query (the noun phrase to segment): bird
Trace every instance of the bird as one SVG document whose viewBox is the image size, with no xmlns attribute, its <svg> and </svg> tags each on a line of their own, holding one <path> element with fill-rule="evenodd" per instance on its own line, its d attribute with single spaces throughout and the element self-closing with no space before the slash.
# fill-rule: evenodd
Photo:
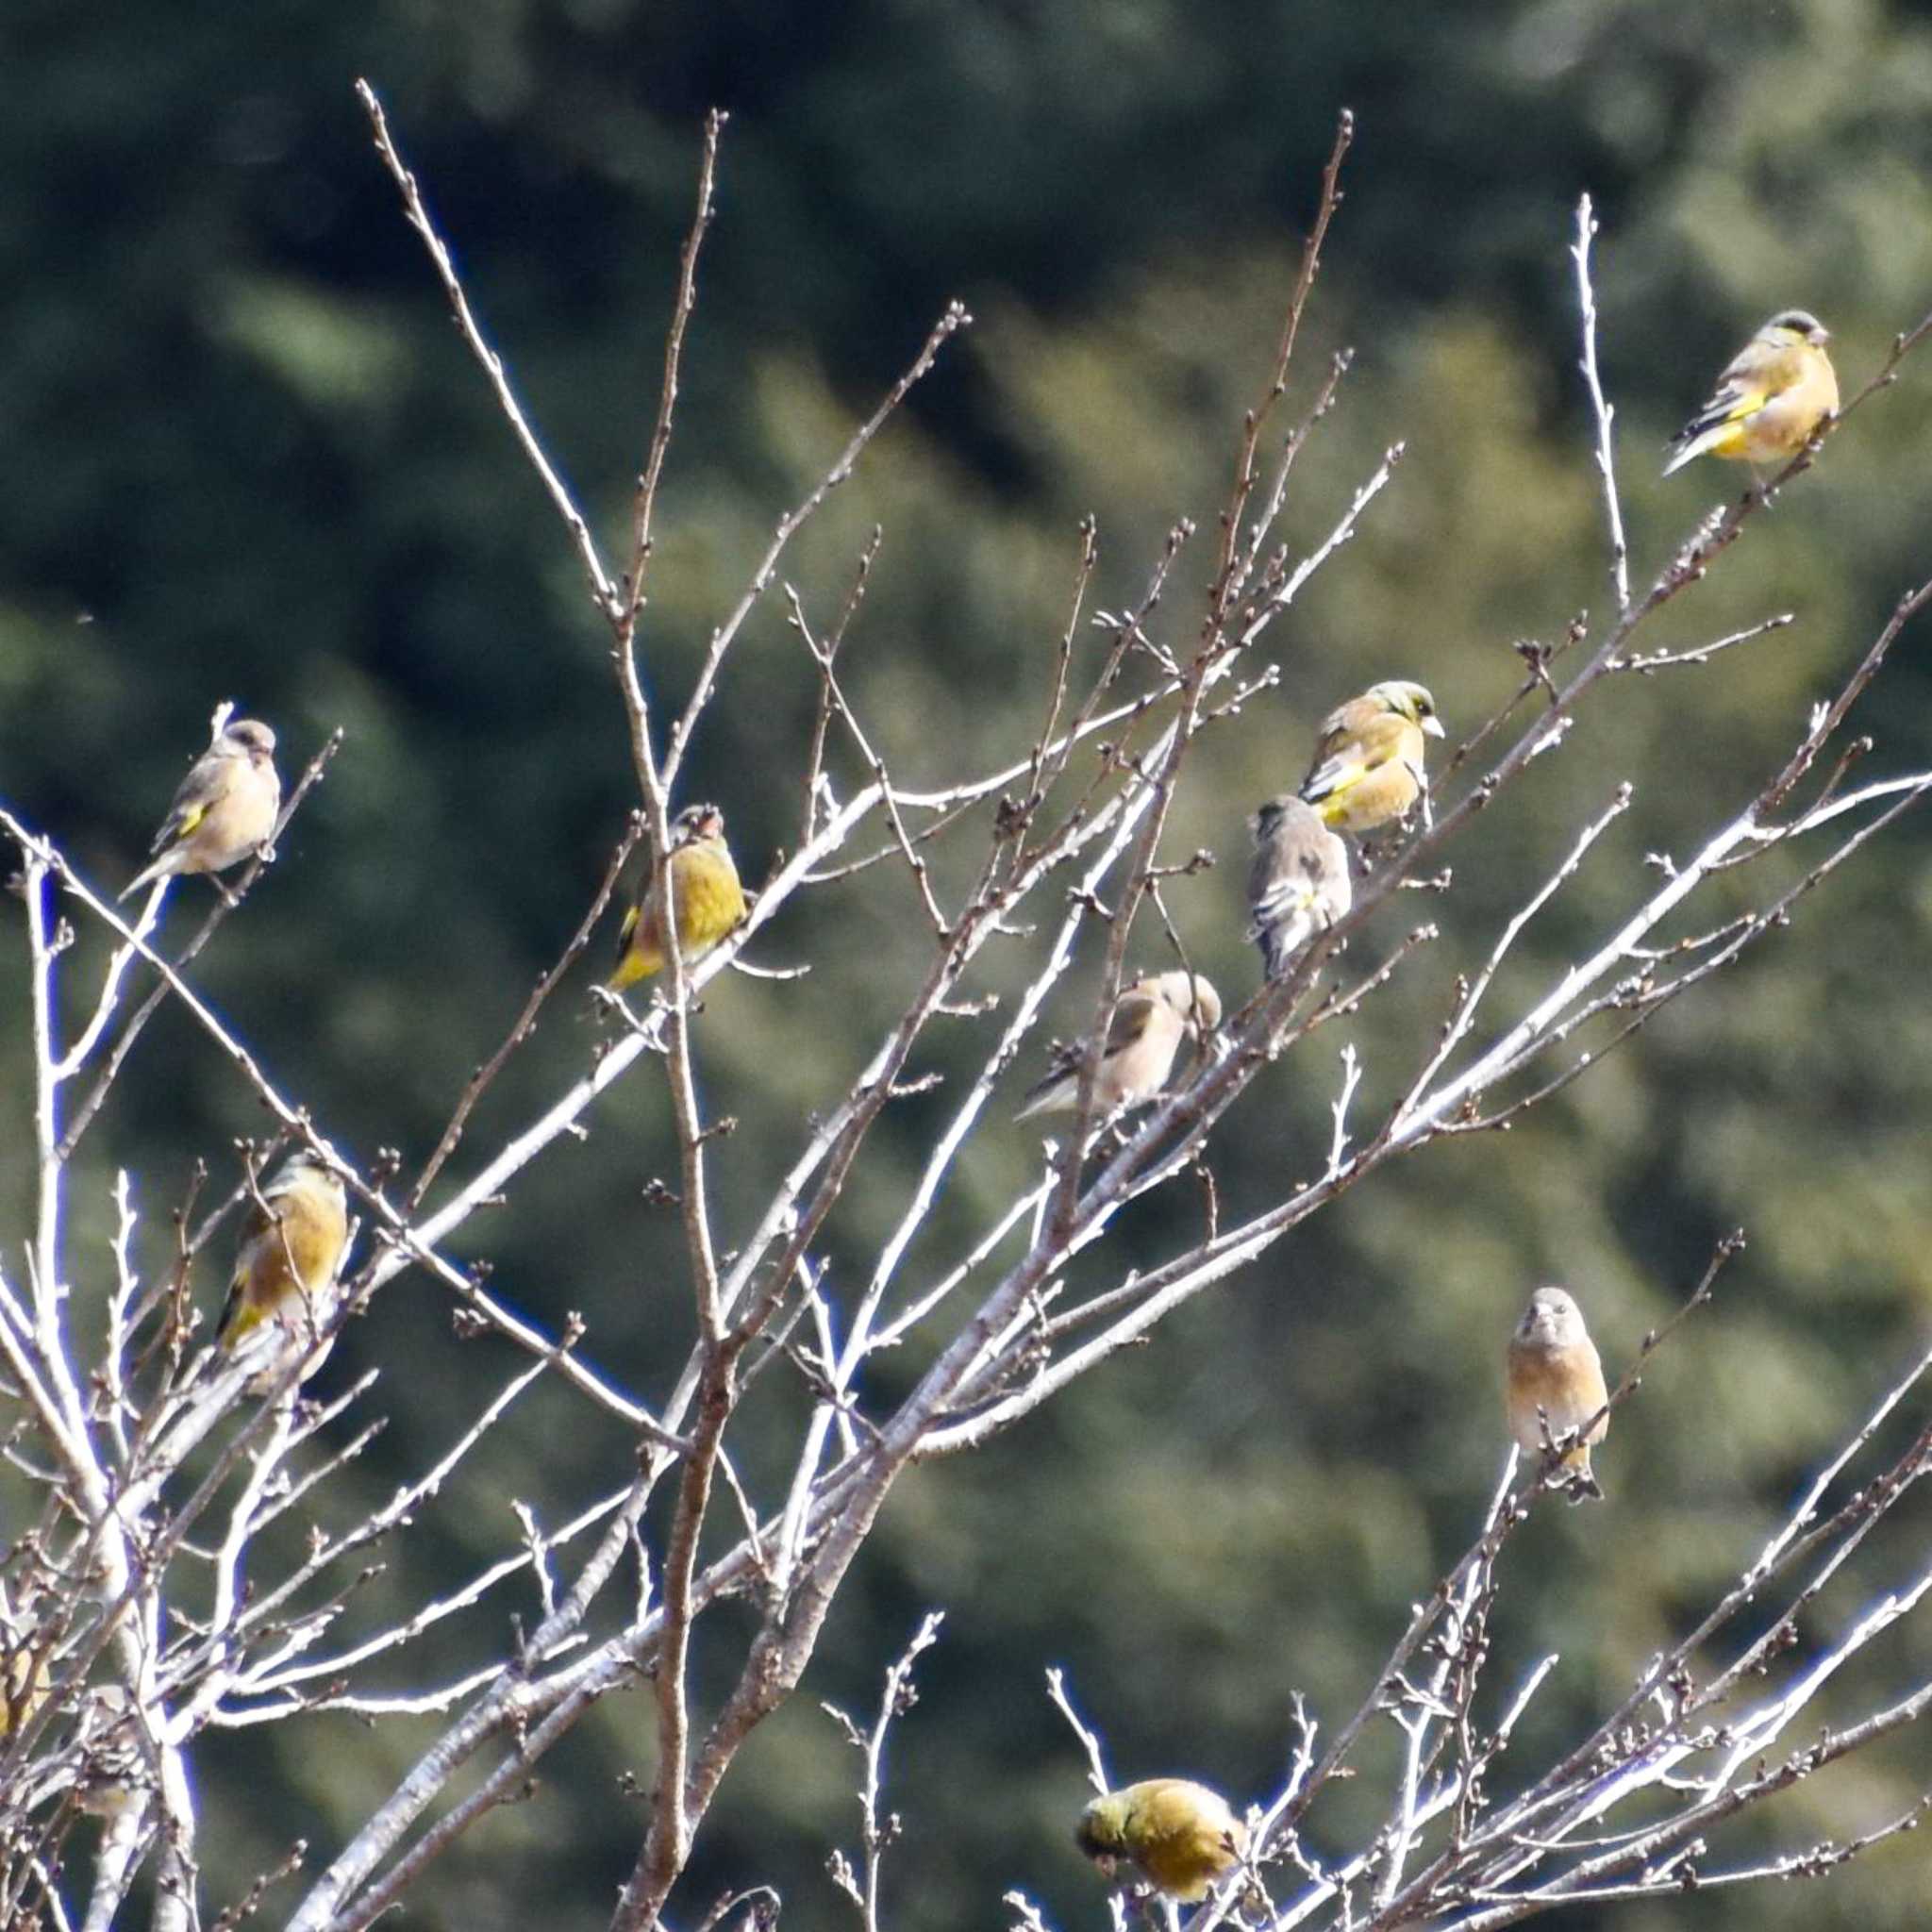
<svg viewBox="0 0 1932 1932">
<path fill-rule="evenodd" d="M 1314 808 L 1325 826 L 1357 834 L 1405 815 L 1426 790 L 1424 736 L 1444 736 L 1432 695 L 1424 686 L 1405 679 L 1380 682 L 1335 709 L 1322 724 L 1310 770 L 1299 789 L 1299 797 Z"/>
<path fill-rule="evenodd" d="M 347 1206 L 342 1181 L 311 1150 L 295 1152 L 260 1191 L 244 1225 L 228 1292 L 217 1334 L 217 1349 L 231 1355 L 263 1324 L 274 1321 L 313 1341 L 326 1310 L 324 1304 L 335 1281 L 348 1241 Z"/>
<path fill-rule="evenodd" d="M 1093 1113 L 1102 1120 L 1123 1106 L 1137 1107 L 1154 1098 L 1165 1084 L 1183 1039 L 1195 1041 L 1221 1023 L 1222 1006 L 1218 993 L 1204 976 L 1176 971 L 1142 978 L 1123 990 L 1114 1006 L 1093 1082 Z M 1042 1113 L 1076 1109 L 1083 1043 L 1057 1047 L 1048 1073 L 1029 1090 L 1016 1120 L 1023 1121 Z"/>
<path fill-rule="evenodd" d="M 1139 1782 L 1098 1797 L 1085 1807 L 1075 1833 L 1077 1846 L 1111 1879 L 1119 1861 L 1130 1862 L 1161 1893 L 1190 1904 L 1205 1899 L 1216 1880 L 1238 1865 L 1246 1847 L 1246 1829 L 1219 1793 L 1200 1783 L 1177 1777 L 1160 1777 Z"/>
<path fill-rule="evenodd" d="M 274 762 L 276 736 L 267 724 L 251 718 L 228 723 L 185 776 L 150 847 L 154 859 L 118 895 L 124 900 L 147 883 L 179 874 L 210 874 L 224 871 L 267 844 L 275 831 L 281 802 L 280 778 Z"/>
<path fill-rule="evenodd" d="M 1573 1502 L 1604 1495 L 1591 1469 L 1591 1447 L 1604 1440 L 1608 1427 L 1607 1395 L 1599 1356 L 1575 1300 L 1560 1286 L 1537 1288 L 1511 1336 L 1507 1356 L 1507 1407 L 1510 1433 L 1524 1454 L 1547 1460 L 1546 1442 L 1589 1425 L 1583 1437 L 1560 1456 L 1559 1466 L 1570 1473 L 1570 1497 Z"/>
<path fill-rule="evenodd" d="M 45 1657 L 34 1652 L 25 1638 L 16 1644 L 0 1634 L 0 1740 L 5 1740 L 28 1722 L 45 1700 L 48 1689 Z"/>
<path fill-rule="evenodd" d="M 672 879 L 680 954 L 687 968 L 694 964 L 741 924 L 747 911 L 746 898 L 725 838 L 724 814 L 716 805 L 697 804 L 683 808 L 672 823 L 667 863 Z M 661 877 L 654 877 L 637 905 L 627 912 L 619 934 L 619 965 L 606 984 L 607 991 L 616 993 L 660 971 L 665 963 Z"/>
<path fill-rule="evenodd" d="M 1757 464 L 1786 460 L 1801 450 L 1826 416 L 1838 410 L 1840 397 L 1835 371 L 1824 347 L 1830 332 L 1809 312 L 1792 308 L 1774 315 L 1725 367 L 1709 399 L 1671 442 L 1665 476 L 1703 454 Z"/>
<path fill-rule="evenodd" d="M 1341 839 L 1324 824 L 1314 808 L 1294 794 L 1282 794 L 1264 803 L 1248 821 L 1256 843 L 1246 888 L 1252 918 L 1246 937 L 1261 948 L 1265 976 L 1273 981 L 1285 976 L 1298 952 L 1347 913 L 1353 901 L 1348 855 Z"/>
</svg>

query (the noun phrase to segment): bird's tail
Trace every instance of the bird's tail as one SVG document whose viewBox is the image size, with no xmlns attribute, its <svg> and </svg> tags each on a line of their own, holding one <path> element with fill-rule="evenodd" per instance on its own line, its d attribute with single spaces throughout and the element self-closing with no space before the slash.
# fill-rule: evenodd
<svg viewBox="0 0 1932 1932">
<path fill-rule="evenodd" d="M 245 1299 L 242 1281 L 238 1280 L 231 1285 L 217 1329 L 216 1347 L 221 1353 L 231 1353 L 262 1320 L 260 1312 L 250 1306 Z"/>
<path fill-rule="evenodd" d="M 1077 1091 L 1077 1074 L 1052 1075 L 1030 1091 L 1023 1108 L 1014 1116 L 1016 1124 L 1047 1112 L 1065 1110 L 1073 1105 Z"/>
<path fill-rule="evenodd" d="M 168 865 L 166 854 L 162 858 L 156 860 L 139 874 L 117 894 L 117 903 L 124 902 L 142 887 L 172 874 L 173 868 Z"/>
<path fill-rule="evenodd" d="M 1246 937 L 1261 950 L 1265 977 L 1273 982 L 1285 977 L 1295 958 L 1315 938 L 1316 924 L 1310 906 L 1305 902 L 1274 918 L 1257 918 L 1250 926 Z"/>
<path fill-rule="evenodd" d="M 1667 476 L 1712 448 L 1735 421 L 1735 415 L 1727 405 L 1723 412 L 1707 412 L 1695 418 L 1681 430 L 1669 445 L 1670 457 L 1661 474 Z"/>
</svg>

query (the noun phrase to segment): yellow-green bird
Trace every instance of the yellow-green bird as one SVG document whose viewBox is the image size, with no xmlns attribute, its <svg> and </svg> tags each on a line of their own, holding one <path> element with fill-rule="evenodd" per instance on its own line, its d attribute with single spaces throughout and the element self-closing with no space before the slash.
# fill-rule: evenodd
<svg viewBox="0 0 1932 1932">
<path fill-rule="evenodd" d="M 1773 316 L 1724 369 L 1710 398 L 1670 443 L 1671 456 L 1662 474 L 1668 475 L 1701 454 L 1760 464 L 1788 460 L 1801 450 L 1827 414 L 1837 411 L 1840 399 L 1835 371 L 1824 347 L 1830 333 L 1807 311 L 1792 308 Z"/>
<path fill-rule="evenodd" d="M 1405 679 L 1380 682 L 1330 713 L 1321 727 L 1313 760 L 1298 793 L 1331 829 L 1359 834 L 1406 814 L 1426 787 L 1424 737 L 1444 735 L 1432 695 L 1424 686 Z"/>
<path fill-rule="evenodd" d="M 729 935 L 744 919 L 747 908 L 740 878 L 725 839 L 724 812 L 713 804 L 687 806 L 672 823 L 667 866 L 671 876 L 680 956 L 689 968 Z M 629 910 L 620 931 L 620 962 L 606 987 L 614 993 L 659 972 L 666 962 L 663 929 L 663 893 L 661 876 L 654 877 L 639 904 Z"/>
<path fill-rule="evenodd" d="M 1507 1410 L 1511 1434 L 1525 1456 L 1546 1461 L 1544 1424 L 1550 1441 L 1589 1425 L 1587 1434 L 1561 1456 L 1560 1466 L 1571 1474 L 1571 1502 L 1604 1495 L 1591 1469 L 1591 1448 L 1603 1441 L 1608 1429 L 1607 1394 L 1599 1356 L 1575 1299 L 1559 1286 L 1545 1286 L 1536 1290 L 1511 1336 L 1507 1352 Z"/>
<path fill-rule="evenodd" d="M 1265 802 L 1248 821 L 1256 842 L 1247 883 L 1251 920 L 1247 937 L 1262 950 L 1265 976 L 1273 981 L 1286 975 L 1299 952 L 1349 911 L 1353 897 L 1348 854 L 1341 839 L 1324 825 L 1312 807 L 1291 793 Z"/>
<path fill-rule="evenodd" d="M 47 1679 L 44 1657 L 35 1654 L 25 1641 L 15 1645 L 0 1634 L 0 1740 L 10 1736 L 35 1714 L 47 1696 Z"/>
<path fill-rule="evenodd" d="M 1143 978 L 1123 990 L 1114 1006 L 1093 1084 L 1093 1118 L 1101 1121 L 1124 1106 L 1139 1106 L 1155 1098 L 1164 1086 L 1183 1040 L 1196 1040 L 1221 1023 L 1222 1005 L 1217 991 L 1204 976 L 1177 971 Z M 1043 1113 L 1076 1109 L 1082 1045 L 1076 1042 L 1057 1048 L 1048 1073 L 1029 1090 L 1018 1122 Z"/>
<path fill-rule="evenodd" d="M 149 848 L 156 857 L 119 894 L 123 900 L 153 880 L 180 874 L 209 874 L 224 871 L 266 845 L 275 829 L 281 803 L 280 778 L 274 762 L 275 734 L 265 722 L 244 719 L 228 724 L 192 766 L 175 794 L 168 813 Z"/>
<path fill-rule="evenodd" d="M 221 1351 L 232 1352 L 267 1321 L 278 1320 L 286 1329 L 310 1341 L 316 1339 L 348 1240 L 347 1200 L 341 1180 L 307 1149 L 293 1155 L 261 1191 L 262 1201 L 250 1207 L 216 1341 Z"/>
<path fill-rule="evenodd" d="M 1130 1862 L 1158 1891 L 1185 1903 L 1205 1899 L 1216 1881 L 1238 1864 L 1246 1846 L 1246 1829 L 1221 1796 L 1207 1786 L 1183 1778 L 1162 1777 L 1139 1782 L 1092 1800 L 1084 1810 L 1075 1834 L 1079 1848 L 1111 1879 L 1118 1862 Z"/>
</svg>

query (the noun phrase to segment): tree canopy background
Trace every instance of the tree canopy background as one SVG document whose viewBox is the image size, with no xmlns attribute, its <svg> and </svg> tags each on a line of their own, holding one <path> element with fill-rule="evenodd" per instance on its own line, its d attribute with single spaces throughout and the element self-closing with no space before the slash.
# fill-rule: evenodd
<svg viewBox="0 0 1932 1932">
<path fill-rule="evenodd" d="M 1253 984 L 1241 939 L 1242 817 L 1300 777 L 1312 726 L 1338 698 L 1384 675 L 1427 681 L 1451 724 L 1473 726 L 1520 678 L 1519 638 L 1550 639 L 1608 594 L 1568 250 L 1580 190 L 1604 222 L 1596 265 L 1636 576 L 1742 476 L 1714 465 L 1659 481 L 1657 452 L 1748 331 L 1777 307 L 1826 319 L 1848 390 L 1932 296 L 1932 18 L 1856 0 L 1541 0 L 1460 7 L 423 0 L 185 10 L 127 3 L 106 16 L 27 0 L 0 26 L 0 790 L 101 881 L 130 873 L 215 701 L 269 717 L 288 774 L 339 724 L 348 739 L 243 918 L 197 981 L 334 1135 L 420 1160 L 537 973 L 560 950 L 636 798 L 609 664 L 575 561 L 448 316 L 373 152 L 353 79 L 383 96 L 489 332 L 581 503 L 613 535 L 624 526 L 652 414 L 704 109 L 732 110 L 659 536 L 642 656 L 650 683 L 678 702 L 781 511 L 819 475 L 956 295 L 977 319 L 786 562 L 823 621 L 874 522 L 885 541 L 849 647 L 849 687 L 908 775 L 939 780 L 1025 740 L 1096 517 L 1098 603 L 1139 595 L 1175 519 L 1202 524 L 1167 603 L 1189 625 L 1241 413 L 1263 382 L 1338 108 L 1360 129 L 1298 380 L 1351 344 L 1357 358 L 1299 473 L 1291 532 L 1312 541 L 1383 448 L 1407 451 L 1386 498 L 1290 617 L 1278 687 L 1202 753 L 1169 844 L 1220 862 L 1170 893 L 1197 961 L 1224 987 Z M 1496 1387 L 1502 1338 L 1543 1279 L 1571 1285 L 1614 1368 L 1698 1277 L 1713 1241 L 1750 1230 L 1712 1310 L 1684 1332 L 1599 1458 L 1609 1506 L 1544 1514 L 1512 1548 L 1498 1649 L 1564 1657 L 1524 1745 L 1575 1730 L 1757 1541 L 1851 1410 L 1907 1359 L 1927 1324 L 1932 863 L 1917 819 L 1882 840 L 1808 902 L 1792 927 L 1508 1135 L 1404 1163 L 1334 1208 L 1236 1283 L 979 1456 L 908 1476 L 836 1610 L 804 1695 L 750 1749 L 708 1830 L 691 1895 L 770 1878 L 801 1925 L 845 1910 L 821 1870 L 856 1835 L 856 1766 L 816 1700 L 869 1706 L 881 1670 L 929 1605 L 950 1613 L 893 1742 L 889 1917 L 906 1928 L 985 1923 L 1021 1884 L 1059 1924 L 1099 1923 L 1102 1896 L 1070 1841 L 1081 1764 L 1041 1690 L 1060 1663 L 1124 1776 L 1186 1771 L 1239 1798 L 1280 1775 L 1291 1691 L 1332 1721 L 1354 1705 L 1406 1615 L 1473 1530 L 1505 1445 Z M 1850 425 L 1667 627 L 1687 645 L 1777 609 L 1798 621 L 1704 677 L 1618 682 L 1576 741 L 1518 788 L 1429 904 L 1445 930 L 1353 1026 L 1371 1113 L 1440 1017 L 1478 913 L 1515 904 L 1627 775 L 1635 807 L 1507 972 L 1533 987 L 1626 902 L 1646 856 L 1749 795 L 1749 778 L 1928 568 L 1924 366 Z M 471 1236 L 496 1287 L 553 1328 L 581 1309 L 602 1360 L 647 1388 L 689 1340 L 675 1226 L 640 1198 L 674 1145 L 661 1084 L 647 1067 Z M 743 1124 L 720 1165 L 727 1226 L 912 968 L 910 885 L 878 873 L 781 924 L 764 958 L 811 962 L 807 979 L 721 983 L 701 1041 L 712 1105 Z M 533 1803 L 494 1814 L 414 1897 L 422 1927 L 605 1908 L 629 1863 L 653 1746 L 643 1700 L 614 1699 L 547 1766 Z M 226 1826 L 212 1896 L 238 1891 L 297 1835 L 329 1848 L 422 1747 L 433 1723 L 316 1721 L 266 1777 L 284 1733 L 213 1739 L 200 1753 L 202 1807 Z M 685 795 L 722 803 L 755 879 L 794 838 L 815 686 L 779 599 L 729 661 Z M 133 1171 L 159 1266 L 195 1158 L 263 1125 L 242 1087 L 166 1012 L 88 1148 L 103 1225 L 117 1165 Z M 546 1427 L 540 1404 L 394 1560 L 453 1574 L 612 1442 Z M 1230 1200 L 1320 1159 L 1335 1071 L 1325 1036 L 1258 1086 L 1223 1129 L 1215 1170 Z M 1927 1784 L 1923 1738 L 1809 1782 L 1786 1803 L 1792 1838 L 1854 1832 Z M 327 1371 L 403 1370 L 447 1310 L 441 1290 L 407 1276 L 352 1331 Z M 1923 1852 L 1901 1840 L 1831 1882 L 1831 1916 L 1882 1929 L 1922 1924 Z M 1823 1896 L 1804 1886 L 1626 1907 L 1618 1927 L 1810 1925 Z M 475 1132 L 508 1129 L 582 1065 L 589 1024 L 554 1008 Z M 879 1130 L 868 1187 L 843 1211 L 856 1243 L 895 1212 L 943 1095 L 908 1104 Z M 355 1476 L 372 1498 L 448 1427 L 434 1381 L 397 1374 L 392 1424 Z M 1885 765 L 1932 754 L 1922 635 L 1866 723 Z M 954 1205 L 1004 1200 L 1034 1170 L 1031 1130 L 983 1137 Z M 0 950 L 0 1078 L 24 1077 L 25 945 Z M 26 1149 L 0 1150 L 17 1207 Z"/>
</svg>

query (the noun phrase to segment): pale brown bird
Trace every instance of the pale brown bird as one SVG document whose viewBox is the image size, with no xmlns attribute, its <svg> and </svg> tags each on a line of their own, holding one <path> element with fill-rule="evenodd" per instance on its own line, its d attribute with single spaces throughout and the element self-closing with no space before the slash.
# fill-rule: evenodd
<svg viewBox="0 0 1932 1932">
<path fill-rule="evenodd" d="M 1444 736 L 1432 695 L 1424 686 L 1405 679 L 1381 682 L 1338 708 L 1322 724 L 1310 769 L 1298 792 L 1328 827 L 1356 834 L 1404 816 L 1426 791 L 1424 736 Z"/>
<path fill-rule="evenodd" d="M 158 857 L 121 891 L 122 900 L 154 880 L 180 874 L 213 874 L 226 869 L 263 847 L 273 836 L 281 804 L 280 779 L 273 759 L 276 736 L 266 723 L 246 718 L 226 724 L 208 751 L 195 761 L 175 794 L 168 813 L 149 848 Z"/>
<path fill-rule="evenodd" d="M 1348 853 L 1341 839 L 1324 825 L 1314 808 L 1291 793 L 1264 802 L 1248 823 L 1256 842 L 1247 883 L 1252 920 L 1246 936 L 1261 949 L 1266 978 L 1283 978 L 1303 948 L 1347 913 L 1353 901 Z"/>
<path fill-rule="evenodd" d="M 1507 1365 L 1507 1409 L 1511 1435 L 1525 1455 L 1546 1460 L 1544 1419 L 1549 1441 L 1589 1425 L 1583 1437 L 1560 1456 L 1560 1468 L 1572 1473 L 1570 1498 L 1573 1502 L 1604 1495 L 1591 1469 L 1591 1447 L 1604 1440 L 1608 1427 L 1607 1394 L 1599 1356 L 1575 1300 L 1561 1287 L 1546 1286 L 1536 1290 L 1509 1340 Z"/>
<path fill-rule="evenodd" d="M 1084 1810 L 1075 1833 L 1078 1846 L 1110 1880 L 1119 1862 L 1130 1862 L 1159 1892 L 1185 1903 L 1206 1898 L 1215 1882 L 1238 1864 L 1246 1847 L 1246 1829 L 1219 1793 L 1205 1785 L 1182 1778 L 1163 1777 L 1139 1782 L 1092 1800 Z"/>
<path fill-rule="evenodd" d="M 1223 1005 L 1206 977 L 1176 971 L 1143 978 L 1124 990 L 1115 1004 L 1093 1083 L 1093 1118 L 1101 1121 L 1122 1107 L 1137 1107 L 1157 1097 L 1166 1081 L 1183 1040 L 1197 1040 L 1221 1023 Z M 1046 1112 L 1074 1110 L 1077 1103 L 1082 1045 L 1077 1042 L 1057 1049 L 1049 1072 L 1029 1090 L 1017 1120 L 1023 1121 Z"/>
<path fill-rule="evenodd" d="M 1704 453 L 1757 465 L 1787 460 L 1804 447 L 1824 418 L 1838 409 L 1840 399 L 1835 370 L 1824 346 L 1830 334 L 1807 310 L 1787 309 L 1771 318 L 1724 369 L 1710 398 L 1671 442 L 1665 476 Z"/>
<path fill-rule="evenodd" d="M 347 1200 L 341 1180 L 307 1148 L 294 1154 L 267 1184 L 247 1216 L 217 1337 L 218 1349 L 232 1354 L 261 1324 L 273 1320 L 308 1345 L 316 1341 L 348 1240 Z"/>
<path fill-rule="evenodd" d="M 742 922 L 747 908 L 742 888 L 725 838 L 724 814 L 715 805 L 698 804 L 681 809 L 671 825 L 667 864 L 672 879 L 680 956 L 687 969 L 695 964 Z M 606 988 L 617 992 L 662 970 L 667 958 L 662 924 L 664 894 L 660 878 L 654 877 L 640 903 L 629 910 L 619 932 L 620 961 Z"/>
</svg>

